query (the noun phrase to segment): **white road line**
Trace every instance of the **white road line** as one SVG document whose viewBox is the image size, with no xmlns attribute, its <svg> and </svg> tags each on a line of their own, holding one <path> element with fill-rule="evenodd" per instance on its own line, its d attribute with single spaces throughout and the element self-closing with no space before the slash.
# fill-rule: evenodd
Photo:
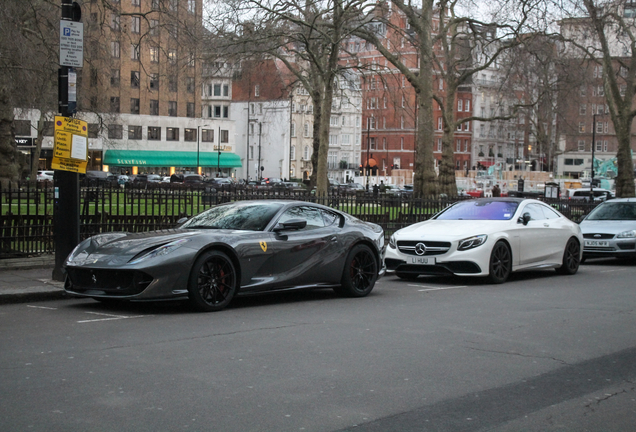
<svg viewBox="0 0 636 432">
<path fill-rule="evenodd" d="M 445 290 L 456 289 L 465 288 L 468 286 L 463 286 L 443 287 L 435 287 L 419 285 L 409 285 L 407 286 L 426 288 L 418 290 L 418 292 L 437 291 L 440 290 Z"/>
<path fill-rule="evenodd" d="M 27 305 L 27 307 L 34 308 L 50 310 L 57 310 L 57 308 L 46 307 L 40 306 Z"/>
<path fill-rule="evenodd" d="M 138 318 L 142 318 L 145 316 L 124 316 L 108 314 L 93 312 L 87 312 L 85 313 L 91 314 L 105 316 L 109 318 L 104 318 L 89 320 L 82 320 L 76 322 L 78 323 L 86 323 L 104 321 L 116 320 L 127 319 Z"/>
<path fill-rule="evenodd" d="M 599 272 L 602 273 L 615 272 L 620 271 L 624 271 L 627 269 L 614 269 L 610 270 L 606 270 Z"/>
</svg>

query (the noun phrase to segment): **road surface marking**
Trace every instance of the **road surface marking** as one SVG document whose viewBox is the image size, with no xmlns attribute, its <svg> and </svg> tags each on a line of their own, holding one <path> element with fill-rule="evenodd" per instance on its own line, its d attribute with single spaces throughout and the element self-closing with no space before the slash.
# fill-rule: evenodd
<svg viewBox="0 0 636 432">
<path fill-rule="evenodd" d="M 443 287 L 435 287 L 420 285 L 408 285 L 408 286 L 424 288 L 417 291 L 421 292 L 432 291 L 444 290 L 457 289 L 461 288 L 465 288 L 468 286 L 463 286 Z"/>
<path fill-rule="evenodd" d="M 103 318 L 88 320 L 81 320 L 76 322 L 79 323 L 83 323 L 98 322 L 103 321 L 118 320 L 125 319 L 138 318 L 142 318 L 145 316 L 125 316 L 108 314 L 93 312 L 87 312 L 85 313 L 91 314 L 105 316 L 109 318 Z"/>
</svg>

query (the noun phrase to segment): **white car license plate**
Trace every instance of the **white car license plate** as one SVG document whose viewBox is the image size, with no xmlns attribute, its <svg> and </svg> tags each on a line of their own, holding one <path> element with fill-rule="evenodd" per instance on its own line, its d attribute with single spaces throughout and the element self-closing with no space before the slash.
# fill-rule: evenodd
<svg viewBox="0 0 636 432">
<path fill-rule="evenodd" d="M 435 263 L 435 258 L 433 257 L 411 257 L 411 263 L 413 264 L 428 265 L 434 265 Z"/>
<path fill-rule="evenodd" d="M 609 241 L 595 240 L 585 240 L 585 246 L 596 247 L 608 247 L 609 245 Z"/>
</svg>

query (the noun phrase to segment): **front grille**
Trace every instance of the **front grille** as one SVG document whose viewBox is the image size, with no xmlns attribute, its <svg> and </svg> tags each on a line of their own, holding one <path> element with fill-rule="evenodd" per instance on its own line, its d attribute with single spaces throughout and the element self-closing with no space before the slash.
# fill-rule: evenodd
<svg viewBox="0 0 636 432">
<path fill-rule="evenodd" d="M 440 255 L 445 254 L 449 250 L 451 246 L 451 242 L 428 241 L 423 240 L 423 241 L 397 241 L 397 247 L 400 252 L 405 254 L 417 256 L 427 256 Z M 415 252 L 416 244 L 422 243 L 427 248 L 424 254 L 420 255 Z"/>
<path fill-rule="evenodd" d="M 613 252 L 615 249 L 612 247 L 595 247 L 585 246 L 583 251 L 592 252 L 590 251 L 607 252 Z"/>
<path fill-rule="evenodd" d="M 153 278 L 144 272 L 133 270 L 88 269 L 68 267 L 67 270 L 67 288 L 75 292 L 83 292 L 94 291 L 106 295 L 125 296 L 139 294 L 152 282 Z"/>
<path fill-rule="evenodd" d="M 612 234 L 592 233 L 588 233 L 590 234 L 583 234 L 584 239 L 595 239 L 599 240 L 604 239 L 612 239 L 616 235 Z"/>
<path fill-rule="evenodd" d="M 624 243 L 618 242 L 620 243 L 617 243 L 618 248 L 622 250 L 631 250 L 636 249 L 636 243 Z"/>
</svg>

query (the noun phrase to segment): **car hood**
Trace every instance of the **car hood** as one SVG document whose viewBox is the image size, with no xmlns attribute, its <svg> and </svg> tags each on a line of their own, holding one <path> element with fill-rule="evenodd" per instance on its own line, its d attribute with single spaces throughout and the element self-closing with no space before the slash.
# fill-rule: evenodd
<svg viewBox="0 0 636 432">
<path fill-rule="evenodd" d="M 68 259 L 67 264 L 72 266 L 91 265 L 106 266 L 127 264 L 134 257 L 164 245 L 180 240 L 189 240 L 201 235 L 224 236 L 237 231 L 231 230 L 192 230 L 173 229 L 138 233 L 110 233 L 98 235 L 90 238 L 81 243 Z"/>
<path fill-rule="evenodd" d="M 509 229 L 514 222 L 510 220 L 497 221 L 479 220 L 429 220 L 412 225 L 396 232 L 396 237 L 398 240 L 403 239 L 432 239 L 449 240 L 468 237 L 473 235 L 486 234 Z"/>
<path fill-rule="evenodd" d="M 583 234 L 592 233 L 598 233 L 617 234 L 629 230 L 636 230 L 636 221 L 603 220 L 585 220 L 580 223 L 580 227 Z"/>
</svg>

